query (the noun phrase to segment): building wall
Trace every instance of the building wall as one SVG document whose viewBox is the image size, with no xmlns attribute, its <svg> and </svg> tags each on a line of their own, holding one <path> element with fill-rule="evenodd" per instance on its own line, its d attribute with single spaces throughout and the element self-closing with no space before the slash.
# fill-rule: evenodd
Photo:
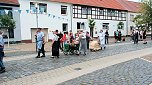
<svg viewBox="0 0 152 85">
<path fill-rule="evenodd" d="M 114 31 L 117 31 L 117 24 L 121 21 L 107 20 L 95 20 L 96 24 L 95 27 L 94 32 L 93 36 L 94 35 L 93 37 L 97 37 L 100 30 L 102 29 L 105 31 L 107 30 L 105 28 L 104 30 L 102 26 L 103 24 L 104 23 L 109 23 L 109 34 L 110 36 L 114 36 Z M 90 32 L 90 29 L 88 23 L 88 19 L 73 19 L 73 25 L 72 25 L 74 29 L 73 30 L 75 33 L 77 30 L 77 22 L 84 22 L 85 24 L 85 30 L 89 32 Z M 126 21 L 123 21 L 124 25 L 124 29 L 119 30 L 123 33 L 121 34 L 125 36 L 126 34 Z M 97 35 L 96 33 L 97 31 Z"/>
<path fill-rule="evenodd" d="M 47 28 L 50 30 L 47 32 L 51 32 L 50 31 L 58 29 L 60 31 L 62 31 L 62 23 L 68 23 L 68 29 L 72 28 L 71 27 L 71 20 L 70 22 L 71 18 L 70 11 L 71 5 L 69 4 L 61 3 L 46 1 L 36 1 L 39 3 L 43 3 L 47 4 L 47 13 L 50 13 L 52 16 L 52 14 L 56 16 L 58 16 L 63 18 L 68 19 L 68 21 L 66 20 L 60 19 L 60 20 L 56 17 L 55 18 L 51 17 L 48 17 L 48 14 L 38 14 L 38 24 L 39 26 L 37 27 L 43 28 Z M 36 14 L 28 13 L 27 14 L 25 10 L 30 9 L 30 2 L 36 2 L 33 0 L 19 0 L 20 5 L 20 9 L 23 10 L 23 11 L 20 16 L 21 24 L 21 36 L 22 40 L 26 41 L 31 40 L 31 28 L 37 28 L 36 19 Z M 62 16 L 61 13 L 61 5 L 65 5 L 69 7 L 67 7 L 68 9 L 67 16 Z M 48 37 L 51 38 L 51 37 L 52 36 Z"/>
<path fill-rule="evenodd" d="M 136 28 L 136 26 L 134 22 L 132 21 L 131 16 L 132 14 L 135 18 L 138 14 L 139 16 L 139 13 L 128 12 L 128 35 L 132 34 L 131 33 L 131 27 Z"/>
<path fill-rule="evenodd" d="M 10 41 L 21 41 L 21 34 L 20 21 L 20 15 L 17 11 L 13 11 L 13 19 L 15 20 L 16 24 L 16 28 L 14 30 L 14 38 L 10 38 Z M 4 6 L 0 5 L 0 7 L 3 7 L 12 8 L 12 10 L 19 10 L 19 7 L 9 6 Z M 5 42 L 7 42 L 7 39 L 4 39 Z M 6 30 L 5 32 L 7 32 Z"/>
</svg>

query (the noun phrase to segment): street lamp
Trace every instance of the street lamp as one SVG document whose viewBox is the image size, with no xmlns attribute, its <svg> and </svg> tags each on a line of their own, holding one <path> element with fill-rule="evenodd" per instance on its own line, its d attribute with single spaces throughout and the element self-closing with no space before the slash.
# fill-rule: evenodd
<svg viewBox="0 0 152 85">
<path fill-rule="evenodd" d="M 38 29 L 38 3 L 35 3 L 36 13 L 36 23 Z M 37 51 L 37 36 L 35 36 L 36 46 L 36 53 Z"/>
</svg>

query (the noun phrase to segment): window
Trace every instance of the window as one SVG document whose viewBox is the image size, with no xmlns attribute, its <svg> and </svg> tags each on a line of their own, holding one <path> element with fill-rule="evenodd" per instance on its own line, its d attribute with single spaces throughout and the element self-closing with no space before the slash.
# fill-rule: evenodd
<svg viewBox="0 0 152 85">
<path fill-rule="evenodd" d="M 95 19 L 106 20 L 119 20 L 117 21 L 121 20 L 125 21 L 126 19 L 126 11 L 115 10 L 113 9 L 108 9 L 99 7 L 95 7 L 80 5 L 74 5 L 73 8 L 73 18 L 87 19 L 87 18 L 91 17 L 91 19 Z"/>
<path fill-rule="evenodd" d="M 30 2 L 30 7 L 31 13 L 36 13 L 36 11 L 37 11 L 42 14 L 43 13 L 47 13 L 47 4 L 42 3 L 38 3 Z M 36 10 L 36 3 L 38 6 Z"/>
<path fill-rule="evenodd" d="M 88 14 L 91 15 L 92 14 L 91 9 L 92 8 L 88 8 Z"/>
<path fill-rule="evenodd" d="M 63 23 L 63 27 L 62 25 L 63 29 L 63 31 L 68 31 L 68 24 L 67 23 Z"/>
<path fill-rule="evenodd" d="M 82 14 L 86 15 L 87 13 L 87 7 L 82 7 Z"/>
<path fill-rule="evenodd" d="M 77 29 L 85 29 L 85 23 L 83 22 L 77 22 Z"/>
<path fill-rule="evenodd" d="M 9 15 L 13 20 L 13 17 L 12 8 L 4 7 L 0 7 L 0 15 L 4 15 L 6 14 Z M 7 12 L 7 14 L 5 10 L 9 11 Z"/>
<path fill-rule="evenodd" d="M 31 13 L 35 13 L 36 11 L 35 3 L 34 2 L 30 2 L 30 7 Z"/>
<path fill-rule="evenodd" d="M 47 13 L 47 4 L 39 3 L 39 9 L 40 13 Z"/>
<path fill-rule="evenodd" d="M 67 6 L 61 6 L 61 14 L 63 15 L 67 15 Z"/>
<path fill-rule="evenodd" d="M 8 32 L 9 32 L 9 36 L 10 38 L 14 38 L 14 29 L 9 29 Z"/>
<path fill-rule="evenodd" d="M 130 17 L 130 21 L 133 21 L 134 17 L 135 16 L 131 14 Z"/>
<path fill-rule="evenodd" d="M 103 23 L 103 29 L 109 29 L 109 23 Z"/>
<path fill-rule="evenodd" d="M 104 9 L 100 9 L 99 11 L 99 15 L 104 15 L 103 10 Z"/>
</svg>

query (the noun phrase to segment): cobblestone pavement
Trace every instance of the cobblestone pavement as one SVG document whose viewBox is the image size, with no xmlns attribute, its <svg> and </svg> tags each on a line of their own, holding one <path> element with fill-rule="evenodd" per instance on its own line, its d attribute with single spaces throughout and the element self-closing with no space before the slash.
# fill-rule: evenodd
<svg viewBox="0 0 152 85">
<path fill-rule="evenodd" d="M 130 61 L 129 61 L 112 66 L 102 69 L 86 75 L 79 77 L 75 79 L 70 80 L 66 82 L 59 84 L 60 85 L 150 85 L 148 84 L 152 83 L 152 63 L 150 63 L 140 59 L 135 59 Z"/>
<path fill-rule="evenodd" d="M 6 67 L 7 71 L 6 73 L 2 74 L 0 74 L 0 82 L 3 82 L 12 80 L 20 78 L 38 73 L 44 72 L 50 70 L 51 70 L 62 67 L 73 64 L 78 63 L 80 63 L 86 61 L 100 58 L 104 57 L 118 54 L 128 52 L 152 47 L 152 42 L 149 42 L 147 45 L 141 44 L 136 45 L 132 44 L 121 45 L 117 46 L 108 47 L 105 51 L 94 52 L 90 53 L 90 52 L 86 55 L 88 56 L 72 56 L 70 55 L 66 56 L 62 54 L 60 59 L 50 59 L 48 54 L 46 58 L 38 59 L 33 58 L 36 56 L 31 56 L 31 58 L 20 60 L 16 60 L 5 62 Z"/>
</svg>

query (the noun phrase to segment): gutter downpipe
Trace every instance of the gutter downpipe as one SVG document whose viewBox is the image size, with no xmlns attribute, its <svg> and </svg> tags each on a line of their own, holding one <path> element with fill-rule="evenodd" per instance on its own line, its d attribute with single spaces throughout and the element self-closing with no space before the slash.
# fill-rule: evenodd
<svg viewBox="0 0 152 85">
<path fill-rule="evenodd" d="M 73 16 L 73 3 L 70 8 L 71 18 L 71 29 L 73 33 L 73 28 L 72 30 L 73 26 L 72 28 L 73 24 L 72 26 Z"/>
<path fill-rule="evenodd" d="M 129 14 L 129 11 L 127 11 L 127 16 L 126 29 L 126 38 L 129 34 L 128 33 L 129 28 L 128 30 L 129 26 L 128 28 L 129 16 L 128 18 Z"/>
</svg>

